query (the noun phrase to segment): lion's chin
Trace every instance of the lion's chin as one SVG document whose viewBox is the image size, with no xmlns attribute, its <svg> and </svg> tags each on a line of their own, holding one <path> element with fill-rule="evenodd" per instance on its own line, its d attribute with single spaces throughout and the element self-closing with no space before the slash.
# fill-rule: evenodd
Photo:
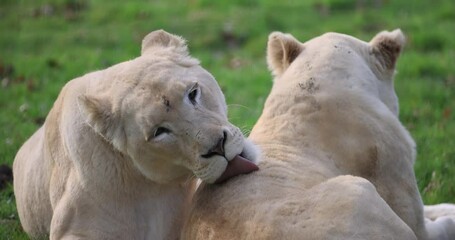
<svg viewBox="0 0 455 240">
<path fill-rule="evenodd" d="M 241 174 L 246 174 L 259 170 L 258 166 L 251 161 L 239 155 L 238 155 L 233 158 L 233 159 L 229 161 L 227 166 L 225 170 L 222 174 L 215 182 L 217 184 L 222 183 L 226 181 L 231 178 Z"/>
</svg>

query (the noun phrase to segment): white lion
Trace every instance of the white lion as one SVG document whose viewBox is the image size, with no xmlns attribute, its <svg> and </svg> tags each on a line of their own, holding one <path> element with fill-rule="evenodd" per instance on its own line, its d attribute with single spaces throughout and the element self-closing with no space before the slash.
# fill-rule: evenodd
<svg viewBox="0 0 455 240">
<path fill-rule="evenodd" d="M 190 57 L 183 39 L 160 30 L 151 33 L 143 39 L 141 57 L 72 80 L 64 87 L 41 128 L 21 147 L 14 161 L 14 188 L 20 220 L 25 231 L 33 238 L 46 237 L 53 239 L 176 239 L 179 235 L 184 216 L 184 210 L 195 188 L 195 175 L 207 183 L 221 181 L 238 174 L 255 170 L 256 166 L 238 155 L 254 159 L 254 146 L 245 140 L 239 129 L 228 122 L 225 99 L 215 79 L 201 67 L 196 59 Z"/>
<path fill-rule="evenodd" d="M 290 35 L 276 32 L 269 36 L 267 59 L 269 67 L 275 76 L 274 84 L 261 116 L 250 135 L 250 139 L 261 147 L 260 170 L 251 174 L 235 178 L 220 186 L 202 185 L 194 197 L 192 207 L 182 235 L 183 239 L 364 239 L 455 239 L 454 228 L 455 206 L 447 205 L 426 209 L 428 217 L 431 213 L 436 213 L 436 220 L 424 220 L 423 205 L 417 186 L 413 168 L 415 157 L 415 143 L 398 118 L 398 100 L 394 90 L 393 81 L 396 61 L 405 42 L 405 38 L 400 30 L 378 33 L 369 43 L 342 34 L 328 33 L 302 44 Z M 437 209 L 452 212 L 452 216 L 440 217 Z"/>
</svg>

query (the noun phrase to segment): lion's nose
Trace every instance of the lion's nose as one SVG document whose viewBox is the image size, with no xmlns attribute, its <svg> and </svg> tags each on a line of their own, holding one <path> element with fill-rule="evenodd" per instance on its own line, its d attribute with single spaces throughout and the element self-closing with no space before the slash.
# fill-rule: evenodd
<svg viewBox="0 0 455 240">
<path fill-rule="evenodd" d="M 214 153 L 224 156 L 224 150 L 225 136 L 226 136 L 224 133 L 223 137 L 220 138 L 215 146 L 211 151 Z"/>
<path fill-rule="evenodd" d="M 211 148 L 207 154 L 202 155 L 202 157 L 208 158 L 214 155 L 219 155 L 223 156 L 225 155 L 224 146 L 227 136 L 226 132 L 224 130 L 223 135 L 217 142 L 215 146 Z"/>
</svg>

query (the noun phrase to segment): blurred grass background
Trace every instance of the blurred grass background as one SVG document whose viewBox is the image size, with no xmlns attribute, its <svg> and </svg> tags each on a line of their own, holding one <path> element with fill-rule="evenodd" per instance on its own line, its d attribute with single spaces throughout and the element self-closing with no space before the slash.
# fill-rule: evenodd
<svg viewBox="0 0 455 240">
<path fill-rule="evenodd" d="M 226 96 L 231 121 L 248 132 L 260 114 L 262 106 L 271 86 L 271 78 L 265 63 L 265 49 L 268 34 L 272 31 L 290 32 L 302 42 L 328 31 L 342 32 L 368 41 L 379 31 L 401 28 L 407 36 L 408 43 L 397 65 L 396 87 L 400 100 L 400 119 L 410 131 L 417 142 L 418 156 L 415 168 L 419 186 L 425 203 L 455 202 L 455 2 L 451 0 L 418 1 L 406 0 L 399 1 L 383 0 L 313 0 L 303 1 L 279 0 L 232 0 L 228 1 L 190 0 L 159 1 L 51 0 L 46 1 L 0 0 L 0 164 L 11 166 L 16 152 L 22 144 L 43 122 L 62 86 L 68 81 L 87 72 L 105 68 L 119 62 L 139 56 L 141 39 L 151 30 L 162 29 L 182 36 L 188 40 L 192 55 L 200 59 L 203 66 L 217 78 Z M 0 177 L 0 239 L 28 239 L 21 229 L 16 211 L 12 184 Z"/>
</svg>

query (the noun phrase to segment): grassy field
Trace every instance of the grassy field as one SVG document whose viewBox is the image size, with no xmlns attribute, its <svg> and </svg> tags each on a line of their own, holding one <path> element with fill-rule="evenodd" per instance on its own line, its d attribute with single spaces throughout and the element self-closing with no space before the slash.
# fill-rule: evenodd
<svg viewBox="0 0 455 240">
<path fill-rule="evenodd" d="M 268 34 L 272 31 L 289 32 L 302 41 L 330 31 L 346 33 L 368 41 L 379 31 L 401 28 L 408 38 L 408 43 L 399 61 L 396 85 L 401 104 L 400 117 L 405 126 L 410 130 L 418 145 L 418 156 L 415 168 L 419 186 L 425 203 L 455 202 L 455 10 L 455 2 L 451 0 L 417 1 L 365 0 L 311 0 L 307 1 L 275 0 L 220 1 L 198 0 L 150 1 L 52 0 L 45 1 L 1 0 L 0 8 L 0 164 L 12 165 L 15 154 L 23 142 L 42 124 L 60 89 L 69 79 L 139 56 L 141 39 L 150 31 L 161 28 L 184 37 L 189 40 L 191 54 L 200 59 L 203 66 L 217 78 L 227 98 L 230 120 L 248 132 L 259 116 L 264 101 L 271 86 L 271 78 L 265 63 L 265 47 Z M 12 184 L 0 191 L 0 239 L 27 239 L 21 228 L 16 211 Z"/>
</svg>

